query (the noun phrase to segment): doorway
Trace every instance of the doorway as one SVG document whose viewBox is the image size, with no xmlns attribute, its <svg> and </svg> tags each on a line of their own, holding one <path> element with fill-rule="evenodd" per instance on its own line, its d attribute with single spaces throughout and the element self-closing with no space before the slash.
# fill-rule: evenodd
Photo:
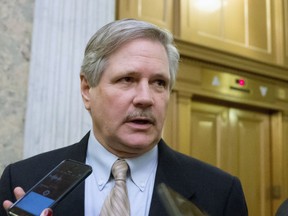
<svg viewBox="0 0 288 216">
<path fill-rule="evenodd" d="M 273 135 L 271 131 L 275 131 L 273 120 L 274 110 L 273 112 L 267 109 L 225 101 L 217 99 L 206 98 L 189 94 L 179 94 L 179 92 L 173 92 L 171 96 L 168 112 L 168 116 L 163 136 L 166 141 L 175 149 L 181 152 L 216 166 L 236 176 L 240 179 L 245 195 L 248 207 L 249 215 L 272 216 L 278 204 L 272 203 L 275 201 L 272 196 L 272 180 L 273 174 L 272 163 L 272 145 Z M 177 133 L 171 133 L 172 130 Z"/>
<path fill-rule="evenodd" d="M 270 196 L 271 182 L 271 160 L 270 152 L 271 147 L 270 136 L 270 116 L 269 112 L 245 109 L 241 107 L 232 107 L 228 104 L 220 105 L 191 101 L 191 113 L 190 147 L 189 151 L 184 153 L 216 166 L 238 177 L 241 181 L 245 195 L 248 207 L 249 215 L 255 215 L 268 216 L 272 215 L 271 208 L 272 201 Z"/>
</svg>

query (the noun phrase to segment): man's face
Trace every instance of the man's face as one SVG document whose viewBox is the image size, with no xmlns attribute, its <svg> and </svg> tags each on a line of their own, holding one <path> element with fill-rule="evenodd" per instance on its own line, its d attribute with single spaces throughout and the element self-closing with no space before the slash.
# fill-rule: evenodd
<svg viewBox="0 0 288 216">
<path fill-rule="evenodd" d="M 87 82 L 84 77 L 81 77 L 81 82 L 82 94 L 85 106 L 90 111 L 93 122 L 93 131 L 98 141 L 108 150 L 119 157 L 133 157 L 148 151 L 155 146 L 160 139 L 166 113 L 170 92 L 169 88 L 170 80 L 168 58 L 165 49 L 161 43 L 144 39 L 138 39 L 124 45 L 109 57 L 108 64 L 97 86 L 92 88 L 87 87 Z"/>
</svg>

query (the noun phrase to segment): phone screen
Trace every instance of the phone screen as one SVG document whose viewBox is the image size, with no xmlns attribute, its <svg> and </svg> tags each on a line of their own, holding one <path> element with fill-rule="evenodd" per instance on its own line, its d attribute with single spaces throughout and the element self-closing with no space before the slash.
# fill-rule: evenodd
<svg viewBox="0 0 288 216">
<path fill-rule="evenodd" d="M 40 215 L 43 209 L 53 206 L 56 202 L 63 198 L 66 194 L 74 188 L 92 172 L 91 167 L 85 164 L 70 160 L 66 160 L 62 162 L 47 175 L 38 183 L 30 190 L 26 193 L 24 197 L 19 200 L 11 207 L 9 211 L 10 215 Z"/>
</svg>

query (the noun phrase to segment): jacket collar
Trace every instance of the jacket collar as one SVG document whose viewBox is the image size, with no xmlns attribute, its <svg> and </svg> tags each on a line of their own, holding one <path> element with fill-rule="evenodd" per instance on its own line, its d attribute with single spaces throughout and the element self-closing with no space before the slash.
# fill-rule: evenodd
<svg viewBox="0 0 288 216">
<path fill-rule="evenodd" d="M 64 215 L 77 216 L 84 215 L 84 209 L 85 185 L 83 181 L 79 186 L 72 191 L 67 198 L 63 199 L 55 208 L 55 210 L 54 214 L 57 215 Z M 65 148 L 65 155 L 64 157 L 85 163 L 86 159 L 87 148 L 90 132 L 88 132 L 81 140 L 80 142 L 70 146 L 67 148 Z"/>
<path fill-rule="evenodd" d="M 191 186 L 191 179 L 186 178 L 187 167 L 186 170 L 182 159 L 180 159 L 179 154 L 173 150 L 161 139 L 158 145 L 158 164 L 155 181 L 151 203 L 149 215 L 151 216 L 166 215 L 166 211 L 161 201 L 157 191 L 157 187 L 160 183 L 164 183 L 175 191 L 180 194 L 187 199 L 190 200 L 192 199 L 195 192 Z M 88 141 L 90 133 L 89 131 L 82 139 L 80 142 L 72 146 L 68 149 L 67 155 L 69 155 L 69 158 L 85 163 L 87 150 Z M 84 215 L 84 198 L 85 184 L 83 183 L 71 193 L 69 200 L 77 201 L 78 208 L 75 208 L 72 215 Z M 67 206 L 60 205 L 62 210 L 69 208 L 70 202 L 67 202 Z M 61 209 L 57 214 L 61 215 Z"/>
<path fill-rule="evenodd" d="M 159 157 L 158 158 L 158 165 L 153 193 L 149 215 L 167 215 L 166 211 L 163 206 L 157 191 L 157 187 L 160 183 L 164 183 L 178 193 L 182 195 L 185 199 L 191 200 L 195 192 L 191 184 L 191 179 L 187 178 L 185 173 L 187 172 L 187 166 L 184 165 L 183 160 L 179 158 L 179 153 L 177 153 L 169 147 L 167 145 L 162 139 L 158 144 Z"/>
</svg>

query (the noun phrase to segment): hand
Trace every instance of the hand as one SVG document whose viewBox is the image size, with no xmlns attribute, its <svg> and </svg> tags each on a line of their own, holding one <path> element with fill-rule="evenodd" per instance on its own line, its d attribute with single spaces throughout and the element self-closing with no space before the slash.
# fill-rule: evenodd
<svg viewBox="0 0 288 216">
<path fill-rule="evenodd" d="M 41 214 L 40 216 L 53 216 L 53 213 L 51 209 L 49 208 L 45 209 L 44 209 Z"/>
<path fill-rule="evenodd" d="M 25 194 L 24 190 L 20 187 L 16 187 L 14 190 L 14 194 L 17 200 L 21 198 L 21 197 L 25 195 Z M 48 209 L 44 209 L 40 216 L 53 216 L 53 213 L 51 209 L 47 208 Z M 13 203 L 11 201 L 7 200 L 6 199 L 3 203 L 3 206 L 7 211 L 9 208 Z"/>
<path fill-rule="evenodd" d="M 24 190 L 20 187 L 16 187 L 14 190 L 14 194 L 17 200 L 21 198 L 21 197 L 25 195 L 25 194 Z M 6 200 L 3 202 L 3 206 L 7 211 L 8 209 L 13 203 L 11 201 L 7 200 Z"/>
</svg>

